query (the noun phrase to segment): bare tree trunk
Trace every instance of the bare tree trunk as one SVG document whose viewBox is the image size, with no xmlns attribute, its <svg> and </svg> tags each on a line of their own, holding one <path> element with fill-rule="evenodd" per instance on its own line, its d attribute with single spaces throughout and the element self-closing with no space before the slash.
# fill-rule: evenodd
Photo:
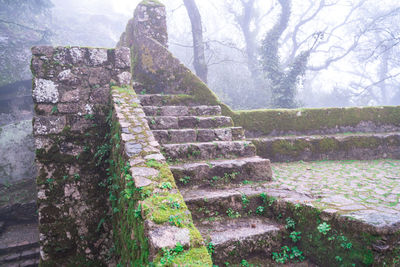
<svg viewBox="0 0 400 267">
<path fill-rule="evenodd" d="M 197 75 L 203 82 L 207 83 L 208 67 L 205 58 L 205 51 L 203 39 L 203 34 L 201 16 L 196 4 L 194 0 L 183 0 L 184 4 L 186 8 L 191 22 L 192 28 L 193 43 L 194 53 L 194 62 L 193 64 Z"/>
</svg>

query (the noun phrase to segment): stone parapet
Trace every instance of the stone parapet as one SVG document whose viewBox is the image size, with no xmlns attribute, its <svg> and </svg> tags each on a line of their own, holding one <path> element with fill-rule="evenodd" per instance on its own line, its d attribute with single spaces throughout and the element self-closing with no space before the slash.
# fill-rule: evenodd
<svg viewBox="0 0 400 267">
<path fill-rule="evenodd" d="M 112 246 L 112 235 L 110 219 L 111 212 L 108 200 L 106 162 L 109 148 L 105 144 L 109 130 L 106 120 L 109 113 L 110 89 L 112 85 L 126 86 L 130 85 L 130 52 L 128 48 L 116 49 L 84 48 L 75 47 L 32 47 L 33 98 L 35 105 L 35 115 L 33 121 L 33 130 L 36 148 L 36 161 L 38 169 L 37 181 L 41 264 L 47 266 L 71 264 L 76 265 L 94 264 L 98 266 L 107 265 L 110 261 L 109 251 Z"/>
<path fill-rule="evenodd" d="M 257 150 L 257 155 L 263 157 L 268 158 L 274 162 L 310 161 L 319 160 L 369 160 L 389 158 L 394 159 L 400 159 L 400 132 L 393 133 L 355 133 L 331 135 L 292 136 L 280 137 L 268 137 L 251 139 Z"/>
<path fill-rule="evenodd" d="M 203 239 L 193 223 L 191 215 L 176 185 L 175 180 L 164 157 L 160 152 L 160 145 L 154 138 L 139 100 L 132 88 L 113 87 L 112 92 L 113 114 L 113 120 L 111 136 L 111 149 L 110 168 L 113 186 L 110 195 L 113 213 L 114 237 L 116 252 L 120 264 L 124 266 L 146 266 L 152 263 L 156 266 L 167 264 L 182 266 L 212 266 L 211 259 L 204 244 Z"/>
</svg>

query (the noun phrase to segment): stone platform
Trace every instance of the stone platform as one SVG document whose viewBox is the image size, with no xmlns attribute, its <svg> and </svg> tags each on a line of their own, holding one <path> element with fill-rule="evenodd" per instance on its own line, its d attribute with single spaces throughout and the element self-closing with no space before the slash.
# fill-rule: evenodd
<svg viewBox="0 0 400 267">
<path fill-rule="evenodd" d="M 388 160 L 358 161 L 354 160 L 344 161 L 293 162 L 291 163 L 273 163 L 274 181 L 270 186 L 274 188 L 285 189 L 312 196 L 314 200 L 311 202 L 314 206 L 331 213 L 335 213 L 362 221 L 372 226 L 384 229 L 390 232 L 400 230 L 400 160 Z"/>
</svg>

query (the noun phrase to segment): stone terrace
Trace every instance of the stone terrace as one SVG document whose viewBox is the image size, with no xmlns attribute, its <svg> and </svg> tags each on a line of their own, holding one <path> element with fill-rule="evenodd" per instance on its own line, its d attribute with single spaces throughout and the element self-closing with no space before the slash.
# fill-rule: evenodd
<svg viewBox="0 0 400 267">
<path fill-rule="evenodd" d="M 274 175 L 274 182 L 270 187 L 282 189 L 286 189 L 300 193 L 310 195 L 316 199 L 311 202 L 315 206 L 331 213 L 336 213 L 362 221 L 370 225 L 395 230 L 400 228 L 400 160 L 388 160 L 358 161 L 354 160 L 342 161 L 296 162 L 288 163 L 276 163 L 272 164 Z"/>
</svg>

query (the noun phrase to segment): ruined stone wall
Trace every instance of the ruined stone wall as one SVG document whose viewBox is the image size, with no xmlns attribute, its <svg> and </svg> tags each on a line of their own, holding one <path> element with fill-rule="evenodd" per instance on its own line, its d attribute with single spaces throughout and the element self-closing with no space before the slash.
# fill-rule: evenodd
<svg viewBox="0 0 400 267">
<path fill-rule="evenodd" d="M 106 120 L 110 113 L 110 85 L 129 85 L 131 80 L 130 69 L 130 49 L 104 49 L 69 47 L 33 47 L 32 52 L 33 56 L 31 66 L 33 77 L 33 97 L 35 105 L 35 115 L 33 121 L 33 127 L 36 149 L 38 203 L 39 225 L 41 248 L 41 266 L 52 266 L 61 265 L 82 266 L 86 264 L 105 265 L 110 259 L 112 247 L 110 220 L 110 209 L 108 199 L 106 164 L 105 160 L 108 156 L 109 147 L 107 141 L 109 130 Z"/>
</svg>

